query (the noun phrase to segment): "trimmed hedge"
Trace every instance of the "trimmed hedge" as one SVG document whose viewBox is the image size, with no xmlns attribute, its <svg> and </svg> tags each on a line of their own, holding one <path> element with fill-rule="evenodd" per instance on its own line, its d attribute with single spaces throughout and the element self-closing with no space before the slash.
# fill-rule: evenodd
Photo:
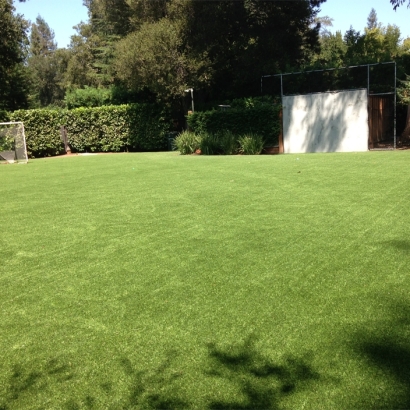
<svg viewBox="0 0 410 410">
<path fill-rule="evenodd" d="M 67 127 L 69 144 L 73 152 L 116 152 L 125 150 L 138 151 L 158 151 L 167 149 L 167 133 L 169 129 L 168 114 L 156 105 L 148 104 L 134 104 L 130 105 L 109 106 L 90 108 L 79 108 L 71 110 L 19 110 L 10 114 L 10 121 L 23 121 L 25 128 L 28 157 L 52 156 L 64 153 L 64 147 L 60 137 L 60 128 L 63 124 Z"/>
<path fill-rule="evenodd" d="M 236 135 L 242 135 L 246 133 L 261 135 L 266 145 L 274 145 L 278 144 L 278 138 L 280 131 L 280 124 L 279 113 L 281 109 L 281 104 L 261 104 L 253 107 L 235 107 L 228 110 L 215 110 L 199 112 L 195 112 L 187 117 L 187 123 L 192 131 L 199 134 L 216 134 L 222 130 L 226 130 L 231 132 Z"/>
</svg>

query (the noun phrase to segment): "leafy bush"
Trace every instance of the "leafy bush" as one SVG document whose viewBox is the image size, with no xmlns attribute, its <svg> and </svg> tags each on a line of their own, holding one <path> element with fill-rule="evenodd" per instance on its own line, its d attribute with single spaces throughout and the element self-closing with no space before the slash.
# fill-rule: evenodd
<svg viewBox="0 0 410 410">
<path fill-rule="evenodd" d="M 103 106 L 110 105 L 112 100 L 112 93 L 110 89 L 102 89 L 90 87 L 86 87 L 83 89 L 76 89 L 72 91 L 67 92 L 64 99 L 66 105 L 68 109 L 71 109 L 85 107 L 98 107 Z"/>
<path fill-rule="evenodd" d="M 239 138 L 239 143 L 240 147 L 239 151 L 241 154 L 248 155 L 258 155 L 261 153 L 264 146 L 264 142 L 263 138 L 259 135 L 251 134 L 246 134 L 240 137 Z"/>
<path fill-rule="evenodd" d="M 60 137 L 60 125 L 64 124 L 64 111 L 58 110 L 37 109 L 33 110 L 18 110 L 10 114 L 10 121 L 22 121 L 24 124 L 26 139 L 27 153 L 30 158 L 42 156 L 52 156 L 64 153 L 64 147 Z"/>
<path fill-rule="evenodd" d="M 196 134 L 192 132 L 188 131 L 184 131 L 177 136 L 174 141 L 174 145 L 181 155 L 186 155 L 193 154 L 200 146 L 201 138 Z"/>
<path fill-rule="evenodd" d="M 0 109 L 0 122 L 8 122 L 9 118 L 9 116 L 8 112 Z"/>
<path fill-rule="evenodd" d="M 63 124 L 67 127 L 69 144 L 73 151 L 82 152 L 86 151 L 97 152 L 117 152 L 122 150 L 151 151 L 165 150 L 167 146 L 166 134 L 169 128 L 167 112 L 152 104 L 134 104 L 130 105 L 109 106 L 90 108 L 79 108 L 71 110 L 22 110 L 13 112 L 10 116 L 12 121 L 22 121 L 25 127 L 28 157 L 51 156 L 64 153 L 64 147 L 60 137 L 60 128 Z"/>
<path fill-rule="evenodd" d="M 198 134 L 207 133 L 216 134 L 222 130 L 227 130 L 238 136 L 244 133 L 254 133 L 262 136 L 266 143 L 270 145 L 276 145 L 278 142 L 278 138 L 280 131 L 280 123 L 279 114 L 281 107 L 279 104 L 253 103 L 248 102 L 248 106 L 244 103 L 242 107 L 238 106 L 224 111 L 217 110 L 205 111 L 202 112 L 198 111 L 187 117 L 187 121 L 191 129 Z"/>
<path fill-rule="evenodd" d="M 248 97 L 238 99 L 234 99 L 231 101 L 225 103 L 233 108 L 252 109 L 257 108 L 263 106 L 270 106 L 279 104 L 277 100 L 271 96 L 261 96 L 257 97 Z"/>
</svg>

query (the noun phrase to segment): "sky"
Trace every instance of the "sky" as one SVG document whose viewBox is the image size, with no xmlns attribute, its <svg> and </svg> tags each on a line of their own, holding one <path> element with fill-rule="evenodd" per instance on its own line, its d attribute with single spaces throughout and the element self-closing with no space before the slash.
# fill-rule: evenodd
<svg viewBox="0 0 410 410">
<path fill-rule="evenodd" d="M 328 16 L 334 19 L 333 25 L 330 29 L 331 32 L 340 31 L 344 34 L 352 25 L 355 30 L 362 32 L 367 23 L 367 17 L 371 11 L 372 7 L 376 10 L 378 21 L 384 25 L 391 24 L 397 25 L 401 29 L 402 38 L 410 37 L 410 9 L 406 5 L 399 7 L 395 12 L 388 0 L 327 0 L 321 7 L 320 16 Z M 24 15 L 26 19 L 35 22 L 36 17 L 39 15 L 46 21 L 55 34 L 55 40 L 60 48 L 69 46 L 71 35 L 75 34 L 73 27 L 82 21 L 88 21 L 87 10 L 82 4 L 83 0 L 28 0 L 24 3 L 20 3 L 16 0 L 13 1 L 17 12 Z"/>
<path fill-rule="evenodd" d="M 70 38 L 76 31 L 72 28 L 82 21 L 86 22 L 88 20 L 87 9 L 83 4 L 83 0 L 28 0 L 24 3 L 17 2 L 19 0 L 14 0 L 13 3 L 16 9 L 16 12 L 24 15 L 26 19 L 34 22 L 39 14 L 44 19 L 55 34 L 55 40 L 59 48 L 64 48 L 68 46 L 70 42 Z"/>
</svg>

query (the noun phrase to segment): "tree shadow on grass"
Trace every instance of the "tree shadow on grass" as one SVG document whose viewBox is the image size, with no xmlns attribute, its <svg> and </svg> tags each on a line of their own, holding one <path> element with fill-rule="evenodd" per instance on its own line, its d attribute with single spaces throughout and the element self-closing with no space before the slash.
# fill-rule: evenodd
<svg viewBox="0 0 410 410">
<path fill-rule="evenodd" d="M 405 240 L 396 239 L 392 240 L 381 242 L 385 245 L 392 247 L 401 251 L 403 251 L 410 252 L 410 241 L 406 240 Z"/>
<path fill-rule="evenodd" d="M 378 408 L 399 409 L 410 409 L 410 307 L 404 303 L 395 302 L 390 304 L 387 313 L 387 317 L 385 321 L 378 323 L 377 329 L 372 329 L 367 332 L 362 331 L 355 335 L 354 349 L 367 361 L 367 364 L 382 372 L 384 381 L 389 380 L 390 390 L 384 397 L 380 397 L 378 403 Z"/>
<path fill-rule="evenodd" d="M 173 388 L 173 382 L 182 375 L 173 369 L 173 361 L 176 356 L 175 352 L 170 352 L 157 368 L 147 371 L 139 371 L 134 367 L 129 359 L 123 357 L 119 362 L 126 380 L 127 392 L 116 398 L 115 383 L 110 381 L 101 383 L 100 388 L 91 394 L 86 394 L 82 397 L 65 397 L 64 402 L 60 404 L 64 410 L 97 409 L 101 404 L 101 396 L 108 398 L 108 402 L 116 402 L 124 409 L 138 408 L 151 409 L 184 409 L 189 408 L 189 403 L 181 398 Z M 57 388 L 60 392 L 66 389 L 63 384 L 76 377 L 72 366 L 60 359 L 53 358 L 45 362 L 34 362 L 22 364 L 16 364 L 12 366 L 3 391 L 0 390 L 0 410 L 7 410 L 21 407 L 25 403 L 35 404 L 38 399 L 38 393 L 50 388 L 52 393 L 57 385 L 62 384 Z"/>
<path fill-rule="evenodd" d="M 44 363 L 35 365 L 31 364 L 24 366 L 21 364 L 13 364 L 9 378 L 8 376 L 7 388 L 0 400 L 0 410 L 5 410 L 9 409 L 10 405 L 14 405 L 18 403 L 20 398 L 26 394 L 32 394 L 38 391 L 43 390 L 51 383 L 63 383 L 71 380 L 74 376 L 71 366 L 65 363 L 60 358 L 53 358 Z"/>
<path fill-rule="evenodd" d="M 305 359 L 290 357 L 285 358 L 282 364 L 276 364 L 261 354 L 255 347 L 256 339 L 250 335 L 243 344 L 222 349 L 213 344 L 209 344 L 209 369 L 206 373 L 211 376 L 217 377 L 228 381 L 236 387 L 238 392 L 237 397 L 231 400 L 212 400 L 208 409 L 217 410 L 239 409 L 244 410 L 258 409 L 271 410 L 279 409 L 283 399 L 293 393 L 307 387 L 309 383 L 319 380 L 319 375 Z"/>
<path fill-rule="evenodd" d="M 173 369 L 173 361 L 177 355 L 173 352 L 169 352 L 165 360 L 155 369 L 150 371 L 140 371 L 135 368 L 129 359 L 125 358 L 121 359 L 121 365 L 124 371 L 130 380 L 129 394 L 125 401 L 125 405 L 129 408 L 168 409 L 184 409 L 189 408 L 189 403 L 181 397 L 173 387 L 173 382 L 181 377 L 181 373 Z"/>
<path fill-rule="evenodd" d="M 251 335 L 241 344 L 220 348 L 213 344 L 208 344 L 208 353 L 205 359 L 205 376 L 229 389 L 233 395 L 227 397 L 222 390 L 222 397 L 215 390 L 202 402 L 203 408 L 218 410 L 236 409 L 241 410 L 276 410 L 281 408 L 282 401 L 290 395 L 309 387 L 310 383 L 319 380 L 319 376 L 306 359 L 286 357 L 277 365 L 258 351 L 255 338 Z M 112 375 L 97 385 L 89 395 L 85 390 L 81 397 L 70 397 L 70 393 L 63 394 L 61 408 L 65 410 L 94 409 L 115 403 L 115 408 L 132 409 L 188 409 L 193 407 L 196 397 L 187 397 L 181 378 L 184 376 L 178 363 L 179 357 L 178 352 L 170 351 L 156 368 L 142 369 L 125 356 L 117 360 L 116 378 Z M 75 384 L 79 381 L 72 367 L 61 360 L 54 359 L 37 366 L 32 363 L 25 366 L 15 365 L 10 374 L 6 395 L 3 401 L 0 400 L 0 410 L 8 410 L 28 402 L 35 404 L 38 393 L 47 389 L 54 395 L 56 384 L 67 382 L 74 378 Z M 68 386 L 63 385 L 56 388 L 60 393 L 67 390 Z M 119 386 L 118 377 L 122 382 L 121 392 L 116 390 Z"/>
</svg>

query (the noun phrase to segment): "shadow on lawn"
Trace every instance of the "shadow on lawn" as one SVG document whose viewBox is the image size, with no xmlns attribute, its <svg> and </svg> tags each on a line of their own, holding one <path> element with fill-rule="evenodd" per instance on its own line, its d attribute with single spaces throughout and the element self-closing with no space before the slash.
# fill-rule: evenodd
<svg viewBox="0 0 410 410">
<path fill-rule="evenodd" d="M 281 401 L 287 396 L 297 391 L 307 387 L 308 383 L 319 379 L 319 375 L 312 368 L 306 360 L 289 357 L 284 359 L 283 364 L 276 364 L 261 354 L 255 347 L 255 337 L 249 336 L 243 344 L 222 349 L 213 344 L 209 344 L 209 369 L 205 374 L 226 380 L 235 386 L 238 392 L 237 397 L 229 401 L 211 399 L 209 409 L 218 410 L 236 409 L 240 410 L 263 409 L 270 410 L 279 409 Z"/>
<path fill-rule="evenodd" d="M 357 334 L 355 339 L 354 348 L 367 362 L 371 366 L 382 371 L 383 379 L 390 381 L 390 392 L 384 397 L 380 397 L 378 404 L 379 408 L 410 409 L 410 307 L 405 303 L 395 303 L 389 305 L 388 313 L 390 316 L 384 321 L 378 324 L 378 328 Z"/>
<path fill-rule="evenodd" d="M 83 397 L 63 397 L 69 388 L 62 383 L 73 381 L 78 385 L 79 380 L 72 367 L 60 360 L 53 359 L 46 363 L 38 366 L 15 366 L 9 377 L 6 395 L 0 403 L 0 410 L 7 410 L 11 408 L 17 408 L 27 401 L 36 406 L 37 394 L 49 388 L 50 394 L 62 393 L 62 410 L 95 409 L 114 403 L 118 408 L 129 409 L 133 408 L 150 409 L 190 409 L 196 398 L 187 396 L 184 386 L 183 374 L 179 363 L 180 357 L 177 352 L 171 350 L 157 367 L 149 370 L 141 370 L 126 357 L 119 359 L 120 372 L 117 376 L 122 380 L 124 388 L 122 393 L 116 390 L 119 382 L 111 377 L 97 386 L 92 396 L 85 393 Z M 255 346 L 256 340 L 251 335 L 241 344 L 220 348 L 213 344 L 208 345 L 208 353 L 203 362 L 205 375 L 218 384 L 222 383 L 222 388 L 216 389 L 204 400 L 203 407 L 212 410 L 238 409 L 239 410 L 256 409 L 272 410 L 279 409 L 283 399 L 296 392 L 308 387 L 312 381 L 319 380 L 319 376 L 312 368 L 307 360 L 290 357 L 284 358 L 280 364 L 274 363 L 260 353 Z M 231 396 L 224 395 L 227 388 L 232 392 Z M 200 383 L 201 377 L 196 379 Z"/>
<path fill-rule="evenodd" d="M 410 252 L 410 241 L 406 240 L 400 240 L 396 239 L 394 240 L 384 241 L 383 244 L 397 249 L 403 251 Z"/>
<path fill-rule="evenodd" d="M 71 366 L 56 358 L 53 358 L 40 365 L 29 367 L 35 367 L 35 369 L 29 369 L 20 364 L 16 364 L 12 367 L 10 376 L 9 376 L 6 390 L 0 398 L 0 410 L 7 410 L 11 404 L 18 404 L 20 397 L 26 394 L 32 394 L 47 387 L 51 383 L 63 383 L 71 380 L 74 376 Z"/>
<path fill-rule="evenodd" d="M 142 371 L 138 370 L 134 367 L 129 359 L 124 358 L 120 361 L 124 371 L 131 381 L 128 396 L 125 401 L 126 408 L 168 409 L 184 409 L 189 408 L 189 403 L 180 396 L 177 390 L 173 388 L 173 382 L 183 375 L 172 368 L 173 362 L 177 356 L 175 352 L 169 352 L 165 360 L 156 368 L 152 371 Z"/>
</svg>

